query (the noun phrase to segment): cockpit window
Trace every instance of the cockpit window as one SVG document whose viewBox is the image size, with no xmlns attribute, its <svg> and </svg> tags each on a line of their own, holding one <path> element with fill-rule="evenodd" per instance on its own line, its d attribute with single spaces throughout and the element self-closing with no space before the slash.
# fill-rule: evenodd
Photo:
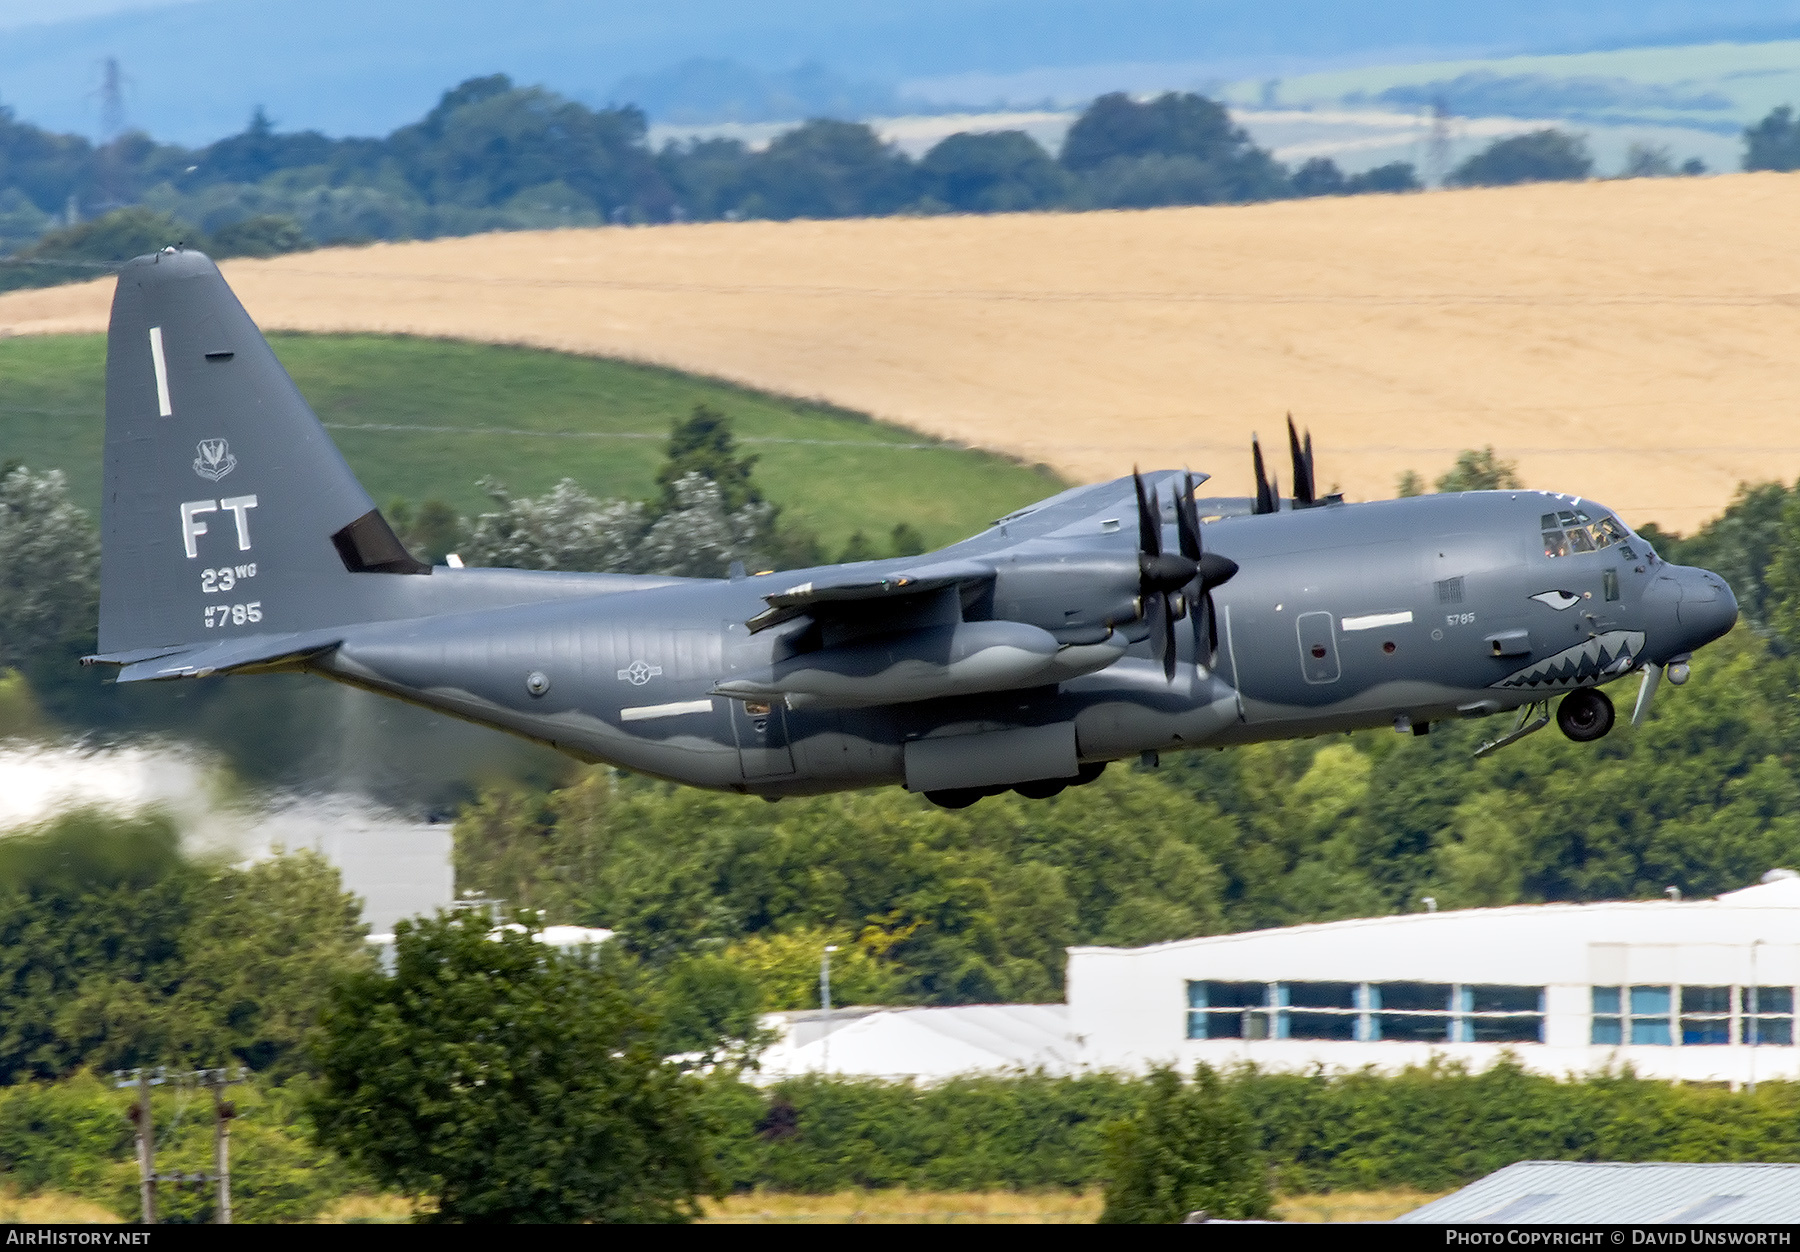
<svg viewBox="0 0 1800 1252">
<path fill-rule="evenodd" d="M 1543 514 L 1540 520 L 1546 557 L 1557 557 L 1599 551 L 1618 545 L 1622 555 L 1635 560 L 1635 554 L 1626 542 L 1632 537 L 1630 531 L 1613 516 L 1604 514 L 1592 515 L 1582 510 L 1561 510 Z"/>
</svg>

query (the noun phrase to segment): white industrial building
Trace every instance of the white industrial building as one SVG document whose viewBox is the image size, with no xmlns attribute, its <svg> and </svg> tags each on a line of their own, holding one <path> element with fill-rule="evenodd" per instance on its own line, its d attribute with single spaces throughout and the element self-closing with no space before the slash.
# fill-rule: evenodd
<svg viewBox="0 0 1800 1252">
<path fill-rule="evenodd" d="M 1442 1057 L 1483 1069 L 1508 1050 L 1530 1069 L 1559 1076 L 1630 1065 L 1642 1076 L 1736 1084 L 1800 1076 L 1800 1052 L 1794 1045 L 1794 1003 L 1800 976 L 1800 875 L 1774 870 L 1763 883 L 1709 900 L 1530 905 L 1369 918 L 1200 938 L 1134 949 L 1070 948 L 1066 1004 L 839 1012 L 826 1035 L 820 1013 L 774 1015 L 780 1040 L 763 1058 L 764 1079 L 818 1070 L 930 1081 L 970 1072 L 1141 1072 L 1152 1066 L 1252 1062 L 1267 1069 L 1396 1069 Z"/>
</svg>

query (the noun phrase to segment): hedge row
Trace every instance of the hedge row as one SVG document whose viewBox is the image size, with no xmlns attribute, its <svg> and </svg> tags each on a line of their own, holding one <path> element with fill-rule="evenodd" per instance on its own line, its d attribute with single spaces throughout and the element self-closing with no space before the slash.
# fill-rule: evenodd
<svg viewBox="0 0 1800 1252">
<path fill-rule="evenodd" d="M 1752 1094 L 1708 1085 L 1677 1085 L 1621 1074 L 1574 1081 L 1550 1080 L 1505 1062 L 1479 1074 L 1437 1064 L 1386 1077 L 1372 1074 L 1272 1074 L 1245 1068 L 1225 1073 L 1217 1090 L 1250 1120 L 1276 1190 L 1287 1193 L 1407 1187 L 1428 1191 L 1451 1189 L 1518 1160 L 1800 1161 L 1800 1085 L 1771 1081 Z M 705 1101 L 715 1128 L 720 1175 L 729 1188 L 814 1192 L 901 1186 L 935 1190 L 1076 1189 L 1101 1183 L 1102 1126 L 1137 1110 L 1145 1084 L 1109 1076 L 1070 1077 L 966 1078 L 930 1088 L 855 1079 L 797 1078 L 763 1090 L 724 1076 L 704 1080 Z M 0 1180 L 26 1193 L 49 1188 L 93 1199 L 128 1217 L 136 1212 L 136 1174 L 125 1111 L 130 1095 L 91 1075 L 0 1089 Z M 248 1084 L 232 1090 L 241 1112 L 233 1127 L 234 1210 L 245 1221 L 304 1220 L 360 1183 L 341 1163 L 312 1146 L 304 1111 L 304 1079 L 275 1088 Z M 212 1116 L 206 1094 L 157 1093 L 159 1169 L 196 1171 L 210 1168 Z M 203 1220 L 209 1215 L 209 1195 L 195 1190 L 164 1197 L 168 1215 Z"/>
<path fill-rule="evenodd" d="M 1677 1085 L 1620 1074 L 1560 1082 L 1504 1062 L 1478 1074 L 1443 1063 L 1388 1076 L 1372 1074 L 1276 1074 L 1241 1068 L 1223 1075 L 1221 1098 L 1236 1101 L 1251 1121 L 1277 1191 L 1290 1194 L 1400 1187 L 1437 1191 L 1457 1187 L 1518 1160 L 1800 1161 L 1800 1085 L 1763 1083 L 1753 1095 L 1712 1085 Z M 717 1084 L 711 1096 L 723 1123 L 721 1166 L 729 1185 L 816 1192 L 853 1187 L 909 1186 L 942 1190 L 1083 1187 L 1101 1182 L 1101 1125 L 1136 1109 L 1141 1084 L 1110 1077 L 965 1079 L 928 1089 L 853 1080 L 797 1079 L 760 1094 L 736 1084 Z"/>
</svg>

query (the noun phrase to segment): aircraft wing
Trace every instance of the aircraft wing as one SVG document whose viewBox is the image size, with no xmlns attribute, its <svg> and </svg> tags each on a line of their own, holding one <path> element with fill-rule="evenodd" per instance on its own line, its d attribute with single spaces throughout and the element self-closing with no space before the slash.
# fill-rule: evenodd
<svg viewBox="0 0 1800 1252">
<path fill-rule="evenodd" d="M 243 636 L 226 640 L 168 648 L 152 648 L 82 657 L 81 664 L 119 666 L 118 683 L 197 677 L 295 661 L 327 650 L 343 642 L 343 627 L 317 631 Z"/>
<path fill-rule="evenodd" d="M 913 596 L 950 587 L 988 581 L 995 577 L 994 567 L 973 561 L 929 563 L 904 571 L 887 573 L 875 578 L 860 578 L 850 574 L 828 581 L 816 580 L 800 583 L 763 597 L 770 607 L 747 621 L 752 634 L 804 615 L 829 614 L 833 606 L 853 606 L 875 601 Z"/>
</svg>

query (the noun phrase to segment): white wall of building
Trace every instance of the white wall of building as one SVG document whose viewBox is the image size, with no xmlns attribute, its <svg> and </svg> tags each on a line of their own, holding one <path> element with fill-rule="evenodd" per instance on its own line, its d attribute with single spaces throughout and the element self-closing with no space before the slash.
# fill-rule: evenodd
<svg viewBox="0 0 1800 1252">
<path fill-rule="evenodd" d="M 1536 905 L 1362 919 L 1180 941 L 1140 949 L 1074 948 L 1069 953 L 1067 992 L 1070 1031 L 1082 1041 L 1082 1060 L 1088 1068 L 1137 1071 L 1154 1064 L 1229 1064 L 1246 1061 L 1277 1069 L 1376 1067 L 1391 1071 L 1441 1055 L 1482 1069 L 1508 1048 L 1530 1069 L 1552 1074 L 1584 1073 L 1629 1063 L 1644 1077 L 1736 1082 L 1800 1076 L 1800 1049 L 1766 1042 L 1772 1036 L 1792 1038 L 1792 1000 L 1800 980 L 1800 880 L 1782 879 L 1708 900 Z M 1542 988 L 1542 1041 L 1482 1042 L 1188 1037 L 1190 981 L 1284 985 L 1324 982 Z M 1620 987 L 1627 1017 L 1637 987 L 1645 1035 L 1659 993 L 1669 999 L 1667 1044 L 1632 1043 L 1629 1023 L 1619 1044 L 1594 1043 L 1594 987 Z M 1710 994 L 1734 1006 L 1712 1027 L 1732 1042 L 1680 1043 L 1684 1025 L 1700 1028 L 1703 1019 L 1680 1014 L 1684 988 L 1695 1003 Z M 1787 1022 L 1767 1015 L 1760 1046 L 1750 1047 L 1744 1007 L 1751 986 L 1761 987 L 1755 1006 L 1766 1014 L 1786 1003 Z"/>
</svg>

